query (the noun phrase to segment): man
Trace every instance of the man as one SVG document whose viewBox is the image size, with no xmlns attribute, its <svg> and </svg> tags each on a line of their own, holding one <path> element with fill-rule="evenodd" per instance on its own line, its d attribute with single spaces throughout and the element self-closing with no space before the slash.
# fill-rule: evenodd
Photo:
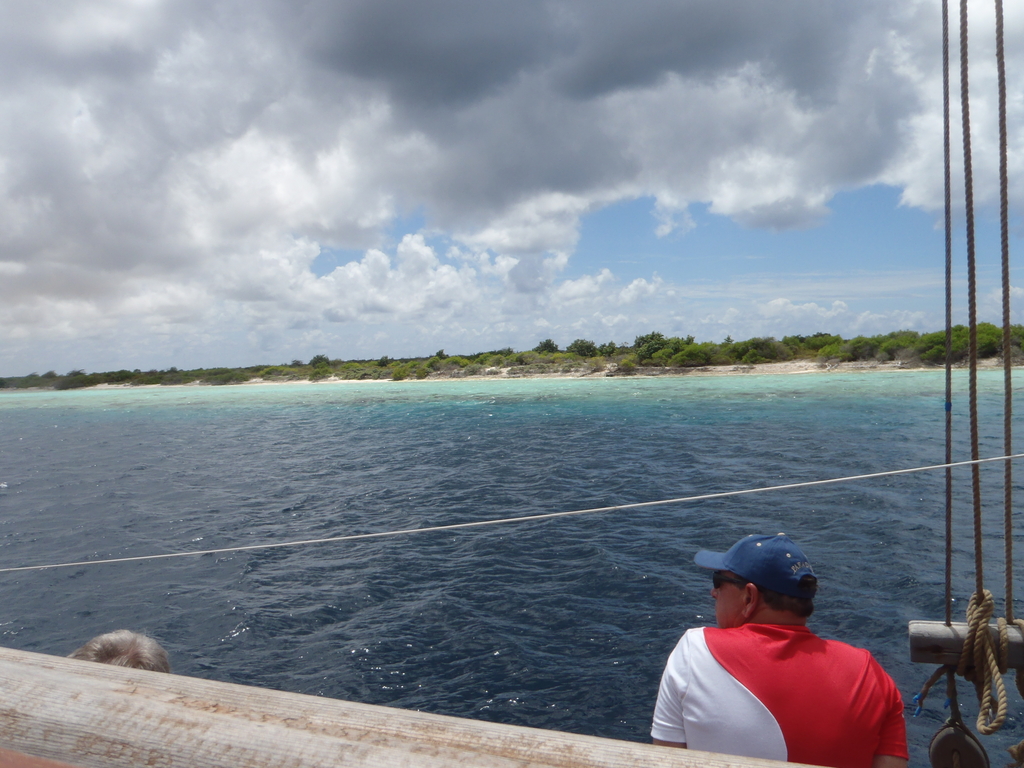
<svg viewBox="0 0 1024 768">
<path fill-rule="evenodd" d="M 906 768 L 908 757 L 902 699 L 896 686 L 868 651 L 815 636 L 806 626 L 818 584 L 807 558 L 789 537 L 781 533 L 774 536 L 751 535 L 740 540 L 725 553 L 699 551 L 695 557 L 696 564 L 714 571 L 712 592 L 718 627 L 688 629 L 670 656 L 661 681 L 652 730 L 654 744 L 843 768 Z"/>
<path fill-rule="evenodd" d="M 127 630 L 121 629 L 95 637 L 87 643 L 70 654 L 70 658 L 146 670 L 162 672 L 171 672 L 167 653 L 159 643 L 150 637 Z"/>
</svg>

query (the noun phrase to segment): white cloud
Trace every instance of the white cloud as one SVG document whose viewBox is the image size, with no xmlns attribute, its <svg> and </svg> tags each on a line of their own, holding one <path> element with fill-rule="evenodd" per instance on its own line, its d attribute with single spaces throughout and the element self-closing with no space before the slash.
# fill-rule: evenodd
<svg viewBox="0 0 1024 768">
<path fill-rule="evenodd" d="M 633 304 L 641 299 L 653 296 L 662 287 L 663 283 L 659 278 L 655 277 L 651 282 L 643 278 L 637 278 L 619 292 L 617 298 L 619 303 L 624 305 Z"/>
<path fill-rule="evenodd" d="M 587 275 L 574 280 L 565 280 L 553 290 L 553 299 L 557 302 L 575 302 L 592 300 L 600 294 L 604 286 L 614 280 L 612 273 L 606 267 L 596 275 Z"/>
<path fill-rule="evenodd" d="M 300 294 L 310 314 L 319 314 L 332 323 L 373 322 L 378 320 L 414 319 L 442 323 L 480 301 L 481 286 L 472 267 L 441 263 L 432 248 L 426 245 L 421 235 L 407 235 L 397 247 L 395 259 L 379 249 L 370 249 L 361 260 L 341 265 L 324 277 L 316 278 L 309 271 L 301 274 L 302 287 L 293 291 Z"/>
<path fill-rule="evenodd" d="M 532 254 L 548 251 L 570 252 L 575 246 L 578 238 L 579 216 L 592 205 L 588 200 L 575 196 L 558 193 L 550 194 L 544 193 L 515 204 L 483 227 L 474 231 L 456 231 L 453 237 L 471 247 L 515 254 Z"/>
</svg>

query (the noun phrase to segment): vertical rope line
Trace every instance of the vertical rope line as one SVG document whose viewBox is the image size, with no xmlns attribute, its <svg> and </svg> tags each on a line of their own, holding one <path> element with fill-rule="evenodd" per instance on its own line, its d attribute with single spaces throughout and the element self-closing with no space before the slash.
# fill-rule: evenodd
<svg viewBox="0 0 1024 768">
<path fill-rule="evenodd" d="M 1012 370 L 1010 314 L 1010 282 L 1008 220 L 1008 187 L 1006 109 L 1006 91 L 1002 0 L 995 0 L 996 26 L 996 53 L 998 74 L 999 120 L 1001 254 L 1002 272 L 1002 341 L 1004 384 L 1004 446 L 1008 449 L 1012 444 Z M 1013 569 L 1012 565 L 1013 549 L 1012 534 L 1012 468 L 1007 462 L 1004 466 L 1004 543 L 1005 565 L 1005 616 L 1008 622 L 1013 623 Z"/>
<path fill-rule="evenodd" d="M 945 307 L 946 317 L 945 412 L 945 464 L 952 464 L 952 245 L 950 132 L 949 25 L 948 0 L 942 0 L 943 70 L 944 163 L 945 223 Z M 952 467 L 947 467 L 945 474 L 945 619 L 947 627 L 952 624 Z"/>
<path fill-rule="evenodd" d="M 971 142 L 968 73 L 968 33 L 967 0 L 960 0 L 960 73 L 965 185 L 965 211 L 968 278 L 969 352 L 969 400 L 971 451 L 972 460 L 979 458 L 979 445 L 977 399 L 977 322 L 975 244 Z M 976 591 L 980 598 L 984 588 L 982 551 L 980 468 L 976 464 L 972 466 Z"/>
</svg>

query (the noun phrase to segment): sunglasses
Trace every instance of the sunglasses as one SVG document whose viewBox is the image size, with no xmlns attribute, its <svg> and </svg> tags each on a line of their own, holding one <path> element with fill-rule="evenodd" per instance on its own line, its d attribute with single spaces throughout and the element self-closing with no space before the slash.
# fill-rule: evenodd
<svg viewBox="0 0 1024 768">
<path fill-rule="evenodd" d="M 716 589 L 720 589 L 724 583 L 728 583 L 733 584 L 739 587 L 743 587 L 749 583 L 749 580 L 743 579 L 739 577 L 730 576 L 721 571 L 714 571 L 712 575 L 713 581 L 713 587 Z"/>
</svg>

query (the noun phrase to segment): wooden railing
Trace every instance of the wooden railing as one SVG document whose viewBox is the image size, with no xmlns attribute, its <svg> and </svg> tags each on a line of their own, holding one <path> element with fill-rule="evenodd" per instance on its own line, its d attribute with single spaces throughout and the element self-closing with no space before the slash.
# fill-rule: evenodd
<svg viewBox="0 0 1024 768">
<path fill-rule="evenodd" d="M 155 768 L 298 768 L 302 766 L 344 766 L 348 768 L 621 768 L 768 768 L 785 764 L 478 721 L 269 690 L 162 673 L 148 672 L 0 648 L 0 765 L 4 768 L 53 768 L 53 761 L 89 768 L 149 766 Z"/>
</svg>

